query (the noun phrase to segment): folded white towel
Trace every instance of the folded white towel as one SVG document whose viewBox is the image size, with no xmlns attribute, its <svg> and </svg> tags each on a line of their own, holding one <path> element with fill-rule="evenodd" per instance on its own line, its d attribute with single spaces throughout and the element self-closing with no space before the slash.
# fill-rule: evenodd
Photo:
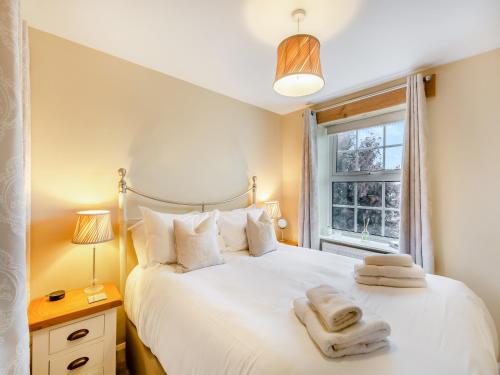
<svg viewBox="0 0 500 375">
<path fill-rule="evenodd" d="M 323 353 L 325 355 L 332 358 L 338 358 L 344 356 L 368 353 L 379 349 L 388 346 L 390 342 L 386 339 L 390 334 L 390 328 L 389 324 L 372 315 L 365 315 L 364 319 L 339 332 L 329 332 L 325 331 L 316 314 L 312 309 L 310 304 L 306 298 L 301 298 L 294 300 L 294 311 L 299 320 L 304 324 L 311 338 Z"/>
<path fill-rule="evenodd" d="M 368 265 L 385 266 L 394 266 L 411 267 L 413 263 L 411 256 L 407 254 L 381 254 L 379 255 L 369 255 L 364 257 L 364 263 Z"/>
<path fill-rule="evenodd" d="M 353 301 L 334 288 L 328 285 L 322 285 L 310 289 L 305 293 L 310 302 L 314 311 L 317 312 L 319 318 L 327 331 L 334 332 L 339 331 L 355 323 L 361 319 L 362 315 L 362 311 L 360 307 L 356 305 Z"/>
<path fill-rule="evenodd" d="M 356 282 L 367 285 L 384 286 L 390 287 L 407 288 L 423 288 L 427 286 L 426 279 L 424 278 L 393 278 L 385 277 L 363 276 L 360 275 L 355 272 L 354 275 Z"/>
<path fill-rule="evenodd" d="M 425 278 L 425 273 L 421 267 L 417 265 L 412 265 L 411 267 L 389 266 L 380 266 L 360 264 L 355 264 L 354 268 L 356 273 L 361 276 L 387 277 L 396 278 Z"/>
</svg>

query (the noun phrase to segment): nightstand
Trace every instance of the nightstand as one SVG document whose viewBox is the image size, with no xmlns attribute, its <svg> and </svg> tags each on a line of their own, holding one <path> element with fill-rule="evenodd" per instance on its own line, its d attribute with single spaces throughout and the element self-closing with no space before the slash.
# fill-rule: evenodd
<svg viewBox="0 0 500 375">
<path fill-rule="evenodd" d="M 287 239 L 283 240 L 277 240 L 281 243 L 286 244 L 292 246 L 298 246 L 298 243 L 296 241 L 290 240 L 286 240 Z"/>
<path fill-rule="evenodd" d="M 122 297 L 114 284 L 108 283 L 103 286 L 108 299 L 89 304 L 83 288 L 67 291 L 65 298 L 58 301 L 49 302 L 47 296 L 36 299 L 31 302 L 28 310 L 29 328 L 32 335 L 32 375 L 54 375 L 75 373 L 89 375 L 114 375 L 116 370 L 116 310 L 122 303 Z"/>
</svg>

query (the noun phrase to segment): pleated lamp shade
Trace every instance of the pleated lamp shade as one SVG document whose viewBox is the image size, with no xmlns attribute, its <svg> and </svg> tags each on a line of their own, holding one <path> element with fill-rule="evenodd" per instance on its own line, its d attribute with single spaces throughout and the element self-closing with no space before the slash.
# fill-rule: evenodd
<svg viewBox="0 0 500 375">
<path fill-rule="evenodd" d="M 320 43 L 318 39 L 311 35 L 303 34 L 297 34 L 283 40 L 278 47 L 278 54 L 275 80 L 273 88 L 278 93 L 285 96 L 298 97 L 312 94 L 322 89 L 324 85 L 324 81 L 321 68 L 320 57 Z"/>
<path fill-rule="evenodd" d="M 76 244 L 96 244 L 109 241 L 114 238 L 111 222 L 110 211 L 104 210 L 92 210 L 88 211 L 83 211 L 77 212 L 78 218 L 75 230 L 73 236 L 72 242 Z"/>
<path fill-rule="evenodd" d="M 281 217 L 281 213 L 280 208 L 279 201 L 269 201 L 264 203 L 265 205 L 266 212 L 271 219 L 276 219 Z"/>
</svg>

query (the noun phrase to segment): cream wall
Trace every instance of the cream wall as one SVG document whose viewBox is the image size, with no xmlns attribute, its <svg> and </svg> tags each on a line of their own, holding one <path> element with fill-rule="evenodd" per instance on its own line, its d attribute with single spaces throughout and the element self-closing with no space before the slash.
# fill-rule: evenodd
<svg viewBox="0 0 500 375">
<path fill-rule="evenodd" d="M 499 225 L 500 201 L 498 197 L 500 190 L 500 48 L 488 53 L 438 67 L 434 71 L 437 75 L 437 96 L 428 100 L 428 116 L 430 132 L 431 186 L 437 273 L 463 281 L 485 301 L 496 323 L 497 330 L 500 334 L 500 260 Z"/>
<path fill-rule="evenodd" d="M 112 210 L 116 230 L 117 168 L 126 167 L 130 172 L 130 181 L 139 188 L 158 195 L 180 200 L 218 200 L 246 190 L 251 175 L 258 175 L 258 196 L 260 200 L 281 199 L 282 162 L 280 117 L 272 113 L 48 34 L 30 29 L 32 105 L 32 217 L 31 240 L 31 299 L 56 289 L 67 289 L 85 286 L 91 278 L 91 248 L 70 244 L 77 209 L 108 208 Z M 97 272 L 100 279 L 119 283 L 119 270 L 117 241 L 99 245 L 97 253 Z M 118 342 L 123 341 L 123 330 L 118 332 Z"/>
<path fill-rule="evenodd" d="M 282 167 L 282 200 L 280 203 L 282 214 L 288 222 L 288 227 L 284 233 L 285 237 L 290 240 L 298 241 L 298 213 L 300 180 L 300 173 L 302 166 L 303 116 L 302 118 L 303 111 L 296 111 L 282 117 L 282 156 L 283 160 Z"/>
<path fill-rule="evenodd" d="M 42 32 L 31 29 L 32 129 L 32 201 L 31 298 L 37 297 L 55 289 L 81 287 L 90 280 L 91 252 L 87 248 L 70 244 L 77 209 L 111 208 L 116 222 L 116 169 L 123 166 L 129 169 L 131 182 L 152 193 L 187 200 L 218 200 L 246 188 L 248 177 L 255 174 L 258 178 L 260 200 L 281 199 L 282 213 L 289 221 L 286 237 L 297 241 L 297 223 L 302 141 L 302 111 L 280 116 Z M 431 169 L 437 273 L 464 281 L 486 301 L 500 332 L 500 272 L 500 247 L 495 243 L 500 202 L 495 197 L 500 188 L 500 155 L 497 144 L 500 137 L 500 49 L 491 52 L 435 68 L 437 76 L 437 96 L 428 100 L 430 135 Z M 99 245 L 97 271 L 101 279 L 119 282 L 117 242 Z M 123 332 L 119 332 L 118 342 L 123 340 Z"/>
<path fill-rule="evenodd" d="M 430 71 L 437 74 L 437 96 L 428 99 L 428 117 L 430 133 L 430 163 L 433 221 L 435 240 L 436 272 L 462 281 L 475 291 L 486 303 L 496 323 L 497 330 L 500 334 L 500 246 L 498 241 L 500 204 L 498 197 L 500 184 L 500 48 L 490 52 L 435 68 Z M 300 184 L 300 158 L 302 139 L 302 122 L 300 111 L 284 116 L 282 123 L 283 143 L 283 212 L 293 224 L 288 234 L 289 238 L 296 239 L 298 195 Z"/>
</svg>

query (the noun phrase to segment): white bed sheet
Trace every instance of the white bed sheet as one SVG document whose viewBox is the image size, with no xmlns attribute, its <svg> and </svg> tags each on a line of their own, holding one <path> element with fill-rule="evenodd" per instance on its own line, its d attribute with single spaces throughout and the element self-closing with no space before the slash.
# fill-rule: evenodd
<svg viewBox="0 0 500 375">
<path fill-rule="evenodd" d="M 175 273 L 173 266 L 161 265 L 149 268 L 136 267 L 128 277 L 125 296 L 125 308 L 128 316 L 136 326 L 141 340 L 151 349 L 169 375 L 198 374 L 230 375 L 243 374 L 369 374 L 399 375 L 403 374 L 452 375 L 497 374 L 498 341 L 492 319 L 481 299 L 462 283 L 449 278 L 427 275 L 428 289 L 402 289 L 357 285 L 352 276 L 354 259 L 318 251 L 282 245 L 279 250 L 260 257 L 250 257 L 247 252 L 225 253 L 226 264 L 207 268 L 183 274 Z M 392 328 L 390 348 L 366 355 L 331 359 L 324 357 L 309 338 L 307 332 L 295 316 L 292 309 L 292 299 L 303 296 L 307 289 L 322 283 L 330 284 L 352 296 L 363 306 L 387 320 Z"/>
</svg>

